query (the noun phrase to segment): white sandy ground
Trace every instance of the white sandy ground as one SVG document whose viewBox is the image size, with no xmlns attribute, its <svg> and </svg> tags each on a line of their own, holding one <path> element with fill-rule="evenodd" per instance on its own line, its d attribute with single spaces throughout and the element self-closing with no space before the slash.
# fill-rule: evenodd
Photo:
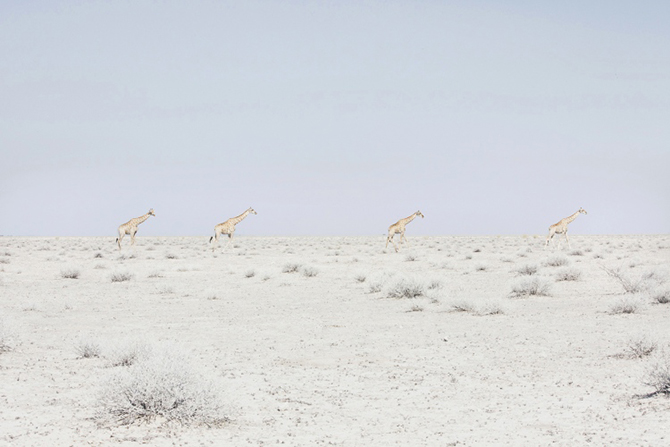
<svg viewBox="0 0 670 447">
<path fill-rule="evenodd" d="M 650 271 L 668 275 L 670 262 L 670 236 L 571 236 L 572 248 L 543 249 L 544 237 L 411 237 L 411 248 L 384 250 L 384 237 L 237 237 L 229 249 L 212 254 L 206 238 L 137 238 L 137 246 L 117 251 L 113 238 L 0 238 L 0 320 L 13 339 L 14 349 L 0 354 L 0 445 L 24 446 L 111 445 L 343 445 L 347 446 L 616 445 L 670 445 L 670 399 L 662 395 L 641 397 L 654 391 L 643 380 L 647 368 L 670 347 L 670 304 L 652 304 L 646 295 L 635 298 L 645 301 L 635 314 L 612 314 L 609 309 L 625 295 L 622 286 L 601 268 L 617 268 L 634 278 Z M 153 347 L 177 345 L 193 358 L 193 367 L 208 374 L 223 398 L 230 422 L 219 428 L 181 426 L 157 421 L 127 426 L 101 426 L 96 419 L 101 393 L 122 366 L 112 367 L 106 357 L 115 343 L 134 340 Z M 551 283 L 551 296 L 510 297 L 512 285 L 520 280 L 515 271 L 526 264 L 538 266 L 536 277 Z M 388 298 L 386 290 L 399 276 L 439 285 L 422 298 Z M 559 268 L 543 265 L 548 258 L 563 254 L 582 277 L 577 281 L 556 281 Z M 659 347 L 646 358 L 625 356 L 632 339 L 653 339 Z M 100 344 L 102 355 L 97 358 L 78 358 L 76 347 L 84 341 Z M 282 272 L 288 262 L 317 270 L 316 276 Z M 113 283 L 110 278 L 121 271 L 133 274 L 131 281 Z M 453 312 L 453 303 L 473 305 L 475 312 Z M 71 268 L 80 272 L 79 279 L 64 279 L 60 273 Z M 481 316 L 487 305 L 505 313 Z M 376 281 L 382 291 L 369 292 Z"/>
</svg>

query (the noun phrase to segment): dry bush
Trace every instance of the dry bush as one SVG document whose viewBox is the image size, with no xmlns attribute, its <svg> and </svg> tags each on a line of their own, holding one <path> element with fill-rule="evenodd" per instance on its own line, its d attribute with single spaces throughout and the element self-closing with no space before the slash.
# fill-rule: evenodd
<svg viewBox="0 0 670 447">
<path fill-rule="evenodd" d="M 648 271 L 637 277 L 632 277 L 627 274 L 622 272 L 620 268 L 614 269 L 603 267 L 601 268 L 611 277 L 617 280 L 621 285 L 626 293 L 637 293 L 654 289 L 662 285 L 666 282 L 666 277 L 654 271 Z"/>
<path fill-rule="evenodd" d="M 577 269 L 568 267 L 569 268 L 564 268 L 558 271 L 556 275 L 556 281 L 578 281 L 581 277 L 581 271 Z"/>
<path fill-rule="evenodd" d="M 157 419 L 170 423 L 190 425 L 220 426 L 230 420 L 224 415 L 222 395 L 213 382 L 198 371 L 195 367 L 196 363 L 184 355 L 171 349 L 166 349 L 139 360 L 128 368 L 120 369 L 100 395 L 100 408 L 96 416 L 101 423 L 113 425 L 127 425 L 153 421 Z"/>
<path fill-rule="evenodd" d="M 312 266 L 306 266 L 302 268 L 302 272 L 303 276 L 308 277 L 314 277 L 318 275 L 319 271 L 318 269 Z"/>
<path fill-rule="evenodd" d="M 642 305 L 642 300 L 637 296 L 623 296 L 612 305 L 611 306 L 608 312 L 612 315 L 623 314 L 632 314 L 637 312 L 641 309 Z"/>
<path fill-rule="evenodd" d="M 654 352 L 658 348 L 656 340 L 651 340 L 645 336 L 641 336 L 634 338 L 630 339 L 625 350 L 626 357 L 633 358 L 642 358 L 647 356 Z"/>
<path fill-rule="evenodd" d="M 489 300 L 481 302 L 477 302 L 470 300 L 462 299 L 452 300 L 449 304 L 449 311 L 454 312 L 461 312 L 470 313 L 478 316 L 495 315 L 506 314 L 506 307 L 500 300 Z"/>
<path fill-rule="evenodd" d="M 568 258 L 566 256 L 562 255 L 555 255 L 545 260 L 544 265 L 550 267 L 554 267 L 565 266 L 569 264 L 570 262 Z"/>
<path fill-rule="evenodd" d="M 294 273 L 298 272 L 301 267 L 301 264 L 297 263 L 288 263 L 286 264 L 285 264 L 282 270 L 283 273 Z"/>
<path fill-rule="evenodd" d="M 650 293 L 650 297 L 652 301 L 658 304 L 665 304 L 670 303 L 670 287 L 665 289 L 658 289 Z"/>
<path fill-rule="evenodd" d="M 423 296 L 426 294 L 427 287 L 423 282 L 413 278 L 400 277 L 395 279 L 388 287 L 386 293 L 389 298 L 413 298 Z"/>
<path fill-rule="evenodd" d="M 247 270 L 244 275 L 247 278 L 251 278 L 255 276 L 256 274 L 255 270 L 251 269 L 249 270 Z"/>
<path fill-rule="evenodd" d="M 538 271 L 538 266 L 535 264 L 526 264 L 516 269 L 516 271 L 517 275 L 526 276 L 530 276 L 536 274 Z"/>
<path fill-rule="evenodd" d="M 70 268 L 71 269 L 67 269 L 61 270 L 60 274 L 61 278 L 66 279 L 78 279 L 80 275 L 80 271 L 76 269 Z"/>
<path fill-rule="evenodd" d="M 475 265 L 475 271 L 482 272 L 483 272 L 487 271 L 489 267 L 485 264 L 481 263 L 479 263 Z"/>
<path fill-rule="evenodd" d="M 0 353 L 12 351 L 16 348 L 17 342 L 14 332 L 8 328 L 4 322 L 0 319 Z"/>
<path fill-rule="evenodd" d="M 150 346 L 138 342 L 130 341 L 122 341 L 111 347 L 105 357 L 109 367 L 130 366 L 134 364 L 139 360 L 148 358 L 151 354 L 152 350 Z"/>
<path fill-rule="evenodd" d="M 121 282 L 130 281 L 133 277 L 133 275 L 128 272 L 116 272 L 111 275 L 111 282 Z"/>
<path fill-rule="evenodd" d="M 659 358 L 648 367 L 643 382 L 644 384 L 653 387 L 656 391 L 650 395 L 663 394 L 670 395 L 670 356 L 666 353 Z"/>
<path fill-rule="evenodd" d="M 543 278 L 534 277 L 527 279 L 523 279 L 512 285 L 511 296 L 516 297 L 541 296 L 550 296 L 551 284 Z"/>
<path fill-rule="evenodd" d="M 407 262 L 413 262 L 418 260 L 419 259 L 415 256 L 417 255 L 409 254 L 407 255 L 406 255 L 404 260 Z"/>
<path fill-rule="evenodd" d="M 584 256 L 584 252 L 581 250 L 574 250 L 569 253 L 572 256 Z"/>
<path fill-rule="evenodd" d="M 80 340 L 75 346 L 75 353 L 77 354 L 77 358 L 96 358 L 100 357 L 101 353 L 101 348 L 98 342 L 87 340 Z"/>
<path fill-rule="evenodd" d="M 364 274 L 356 274 L 354 278 L 357 282 L 362 283 L 366 281 L 366 275 Z"/>
</svg>

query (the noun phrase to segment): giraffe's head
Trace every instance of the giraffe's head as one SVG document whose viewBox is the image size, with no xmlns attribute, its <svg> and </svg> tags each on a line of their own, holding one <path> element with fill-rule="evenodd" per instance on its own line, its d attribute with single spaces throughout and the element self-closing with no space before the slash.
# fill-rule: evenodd
<svg viewBox="0 0 670 447">
<path fill-rule="evenodd" d="M 155 217 L 155 214 L 153 208 L 149 210 L 148 214 Z"/>
<path fill-rule="evenodd" d="M 250 214 L 251 213 L 257 215 L 257 213 L 254 209 L 250 207 L 248 210 Z"/>
<path fill-rule="evenodd" d="M 415 214 L 418 216 L 421 216 L 419 217 L 424 218 L 424 215 L 419 211 L 418 210 Z"/>
<path fill-rule="evenodd" d="M 580 206 L 579 213 L 586 214 L 587 214 L 586 210 L 585 210 L 581 207 Z"/>
</svg>

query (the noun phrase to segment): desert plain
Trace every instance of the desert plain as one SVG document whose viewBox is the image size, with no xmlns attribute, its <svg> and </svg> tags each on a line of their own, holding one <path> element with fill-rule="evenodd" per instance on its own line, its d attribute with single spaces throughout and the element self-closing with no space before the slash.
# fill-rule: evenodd
<svg viewBox="0 0 670 447">
<path fill-rule="evenodd" d="M 571 236 L 569 249 L 564 242 L 544 248 L 544 236 L 412 236 L 408 231 L 409 246 L 385 249 L 385 237 L 236 237 L 231 246 L 211 249 L 206 237 L 137 237 L 136 245 L 118 250 L 111 237 L 0 237 L 0 445 L 23 446 L 112 445 L 278 445 L 407 446 L 670 445 L 670 400 L 662 381 L 670 371 L 670 235 Z"/>
</svg>

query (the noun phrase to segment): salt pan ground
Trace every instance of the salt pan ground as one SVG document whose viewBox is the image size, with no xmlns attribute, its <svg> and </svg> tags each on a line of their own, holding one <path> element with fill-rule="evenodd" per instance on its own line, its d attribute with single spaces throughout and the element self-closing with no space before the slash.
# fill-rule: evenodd
<svg viewBox="0 0 670 447">
<path fill-rule="evenodd" d="M 237 237 L 228 249 L 212 251 L 205 237 L 138 237 L 136 246 L 118 251 L 113 238 L 0 238 L 0 445 L 24 446 L 53 445 L 359 445 L 363 446 L 412 445 L 670 445 L 670 400 L 651 378 L 670 363 L 670 236 L 571 236 L 571 246 L 544 248 L 544 236 L 417 237 L 407 233 L 412 247 L 384 250 L 385 237 Z M 180 388 L 182 396 L 153 418 L 151 405 L 130 407 L 132 387 L 150 401 Z"/>
</svg>

